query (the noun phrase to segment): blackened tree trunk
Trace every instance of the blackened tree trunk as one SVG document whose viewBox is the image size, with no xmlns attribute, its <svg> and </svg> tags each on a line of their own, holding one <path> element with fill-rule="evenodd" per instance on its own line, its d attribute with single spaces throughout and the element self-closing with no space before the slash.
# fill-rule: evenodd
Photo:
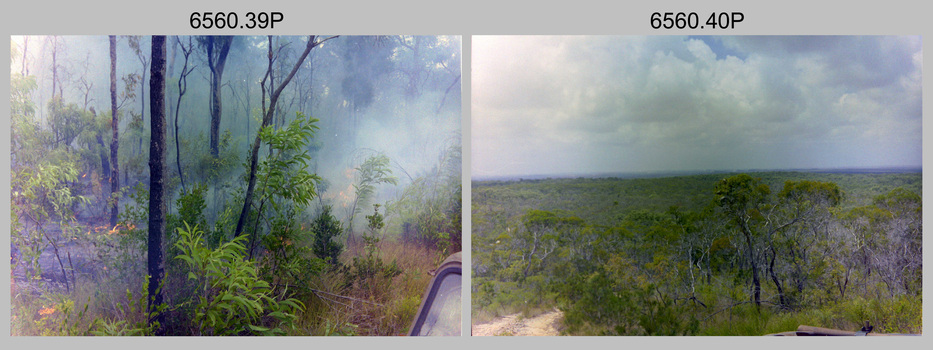
<svg viewBox="0 0 933 350">
<path fill-rule="evenodd" d="M 149 158 L 150 178 L 150 187 L 148 233 L 148 273 L 150 277 L 148 289 L 149 295 L 148 310 L 152 310 L 154 305 L 160 305 L 163 301 L 161 290 L 161 284 L 164 272 L 163 265 L 162 239 L 165 229 L 165 212 L 163 179 L 164 175 L 165 139 L 165 105 L 164 101 L 165 79 L 165 63 L 166 59 L 165 36 L 152 36 L 150 90 L 150 116 L 151 133 Z M 164 318 L 161 314 L 154 320 L 150 318 L 149 322 L 158 321 L 161 326 Z M 158 333 L 165 328 L 160 326 Z"/>
<path fill-rule="evenodd" d="M 211 36 L 207 38 L 206 48 L 208 59 L 208 63 L 211 73 L 211 113 L 210 136 L 210 151 L 212 156 L 216 158 L 219 154 L 218 142 L 222 108 L 221 107 L 221 85 L 225 64 L 232 41 L 232 36 Z"/>
<path fill-rule="evenodd" d="M 118 203 L 116 195 L 119 191 L 119 180 L 118 159 L 117 161 L 119 143 L 118 132 L 119 125 L 116 89 L 116 35 L 109 36 L 111 65 L 110 66 L 110 89 L 111 111 L 112 118 L 111 122 L 112 136 L 110 151 L 110 180 L 111 188 L 109 204 L 111 209 L 110 218 L 110 223 L 111 227 L 116 226 L 118 213 Z"/>
</svg>

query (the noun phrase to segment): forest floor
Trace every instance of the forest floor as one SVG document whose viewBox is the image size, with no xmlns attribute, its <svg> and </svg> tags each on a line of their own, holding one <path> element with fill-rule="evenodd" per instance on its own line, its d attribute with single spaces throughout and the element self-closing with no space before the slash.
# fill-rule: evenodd
<svg viewBox="0 0 933 350">
<path fill-rule="evenodd" d="M 66 290 L 65 281 L 73 284 L 75 277 L 96 279 L 100 273 L 102 267 L 96 245 L 85 239 L 61 240 L 62 228 L 56 223 L 47 223 L 42 226 L 45 233 L 54 238 L 59 246 L 57 256 L 53 246 L 45 241 L 38 259 L 38 264 L 41 270 L 41 275 L 31 280 L 27 278 L 26 263 L 22 253 L 16 245 L 11 243 L 11 282 L 14 288 L 24 291 L 30 291 L 38 295 L 46 292 Z M 80 211 L 76 217 L 79 221 L 78 225 L 85 226 L 83 235 L 91 236 L 91 230 L 96 233 L 107 230 L 106 222 L 102 218 Z M 27 230 L 36 231 L 36 225 L 24 218 L 19 218 Z"/>
<path fill-rule="evenodd" d="M 554 310 L 529 318 L 522 318 L 520 313 L 513 314 L 497 318 L 491 322 L 472 326 L 472 336 L 555 336 L 559 335 L 559 323 L 564 314 L 559 310 L 555 309 Z"/>
</svg>

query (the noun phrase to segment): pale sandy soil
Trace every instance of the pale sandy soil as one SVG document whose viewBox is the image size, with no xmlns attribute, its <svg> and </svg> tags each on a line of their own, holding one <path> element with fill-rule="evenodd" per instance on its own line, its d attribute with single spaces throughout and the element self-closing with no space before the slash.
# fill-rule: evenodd
<svg viewBox="0 0 933 350">
<path fill-rule="evenodd" d="M 556 309 L 549 312 L 529 318 L 521 318 L 519 314 L 514 314 L 501 317 L 496 319 L 489 323 L 472 325 L 472 336 L 555 336 L 559 335 L 558 326 L 563 313 Z"/>
</svg>

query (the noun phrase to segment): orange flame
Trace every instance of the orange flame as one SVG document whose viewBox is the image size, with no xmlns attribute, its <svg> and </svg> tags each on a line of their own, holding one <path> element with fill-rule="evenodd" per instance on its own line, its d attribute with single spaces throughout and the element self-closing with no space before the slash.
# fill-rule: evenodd
<svg viewBox="0 0 933 350">
<path fill-rule="evenodd" d="M 39 314 L 43 316 L 49 315 L 54 313 L 56 310 L 54 307 L 52 308 L 46 308 L 39 310 Z"/>
</svg>

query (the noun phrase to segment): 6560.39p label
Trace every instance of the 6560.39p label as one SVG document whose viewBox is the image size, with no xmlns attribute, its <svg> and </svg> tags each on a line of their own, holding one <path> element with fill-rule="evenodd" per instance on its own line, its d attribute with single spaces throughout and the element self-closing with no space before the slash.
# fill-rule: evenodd
<svg viewBox="0 0 933 350">
<path fill-rule="evenodd" d="M 741 12 L 713 12 L 708 15 L 705 22 L 700 21 L 701 16 L 695 12 L 653 12 L 650 18 L 650 24 L 653 29 L 706 29 L 707 27 L 713 29 L 734 29 L 736 23 L 743 22 L 745 15 Z"/>
<path fill-rule="evenodd" d="M 275 24 L 284 21 L 284 16 L 282 12 L 247 12 L 243 17 L 242 22 L 237 12 L 192 12 L 189 18 L 189 23 L 192 29 L 252 29 L 256 28 L 261 29 L 273 29 Z"/>
</svg>

